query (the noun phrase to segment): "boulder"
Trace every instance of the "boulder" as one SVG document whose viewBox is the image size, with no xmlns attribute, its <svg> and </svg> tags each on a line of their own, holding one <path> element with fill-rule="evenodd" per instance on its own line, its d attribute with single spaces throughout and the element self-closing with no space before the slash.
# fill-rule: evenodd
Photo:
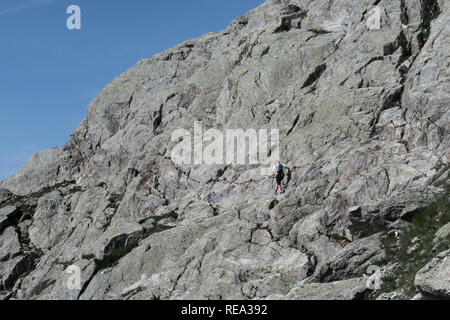
<svg viewBox="0 0 450 320">
<path fill-rule="evenodd" d="M 417 273 L 415 279 L 414 284 L 423 295 L 431 296 L 437 298 L 450 299 L 450 249 L 439 254 Z"/>
<path fill-rule="evenodd" d="M 0 262 L 8 260 L 18 255 L 21 251 L 21 247 L 18 235 L 13 227 L 8 227 L 0 236 Z"/>
<path fill-rule="evenodd" d="M 367 278 L 354 278 L 350 279 L 328 283 L 310 283 L 293 289 L 287 294 L 286 299 L 289 300 L 353 300 L 359 298 L 367 289 Z"/>
<path fill-rule="evenodd" d="M 450 233 L 450 223 L 447 224 L 443 226 L 436 232 L 435 237 L 433 240 L 433 244 L 435 245 L 447 239 L 449 239 Z"/>
</svg>

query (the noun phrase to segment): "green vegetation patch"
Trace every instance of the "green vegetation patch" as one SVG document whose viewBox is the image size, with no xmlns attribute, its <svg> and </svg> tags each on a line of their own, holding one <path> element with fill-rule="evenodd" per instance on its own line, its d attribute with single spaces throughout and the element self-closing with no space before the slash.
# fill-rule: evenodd
<svg viewBox="0 0 450 320">
<path fill-rule="evenodd" d="M 411 225 L 400 234 L 397 239 L 394 232 L 386 232 L 381 238 L 382 244 L 385 250 L 386 258 L 376 263 L 381 266 L 394 263 L 398 264 L 390 276 L 383 278 L 383 283 L 381 289 L 371 294 L 371 297 L 375 297 L 384 292 L 386 293 L 402 289 L 406 298 L 411 298 L 415 295 L 416 291 L 414 284 L 415 275 L 440 252 L 447 250 L 450 246 L 450 235 L 436 243 L 433 243 L 437 231 L 442 227 L 450 222 L 450 185 L 447 178 L 440 184 L 444 189 L 444 193 L 436 199 L 427 207 L 419 211 L 413 219 Z"/>
</svg>

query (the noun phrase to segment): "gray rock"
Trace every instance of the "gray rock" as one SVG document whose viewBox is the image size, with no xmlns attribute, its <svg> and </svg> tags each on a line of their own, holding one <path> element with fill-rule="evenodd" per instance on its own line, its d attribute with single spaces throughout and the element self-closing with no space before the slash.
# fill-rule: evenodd
<svg viewBox="0 0 450 320">
<path fill-rule="evenodd" d="M 407 229 L 410 225 L 410 223 L 401 219 L 399 219 L 393 222 L 388 226 L 390 229 L 397 230 L 402 230 Z"/>
<path fill-rule="evenodd" d="M 17 233 L 13 227 L 8 227 L 0 236 L 0 262 L 8 260 L 18 255 L 21 251 L 21 247 L 19 239 Z"/>
<path fill-rule="evenodd" d="M 424 295 L 420 293 L 419 293 L 417 294 L 412 298 L 410 299 L 413 300 L 434 300 L 436 299 L 431 296 Z"/>
<path fill-rule="evenodd" d="M 368 290 L 366 285 L 367 279 L 365 278 L 356 278 L 328 283 L 311 283 L 292 289 L 286 297 L 287 300 L 353 300 L 358 298 L 367 290 Z"/>
<path fill-rule="evenodd" d="M 437 244 L 448 238 L 450 235 L 450 222 L 442 227 L 436 232 L 435 237 L 433 240 L 433 244 Z"/>
<path fill-rule="evenodd" d="M 16 174 L 6 179 L 0 183 L 0 186 L 7 186 L 7 189 L 13 193 L 19 195 L 26 195 L 40 190 L 44 187 L 55 185 L 66 180 L 70 180 L 70 174 L 66 171 L 69 171 L 71 163 L 69 154 L 62 148 L 55 148 L 49 150 L 36 153 L 30 159 Z"/>
<path fill-rule="evenodd" d="M 395 291 L 387 293 L 384 293 L 379 296 L 378 296 L 376 300 L 401 300 L 404 296 L 404 294 L 402 290 L 398 290 L 400 291 Z"/>
<path fill-rule="evenodd" d="M 118 256 L 120 257 L 124 255 L 123 251 L 129 250 L 135 247 L 140 239 L 144 229 L 139 224 L 131 223 L 125 221 L 111 226 L 96 240 L 90 246 L 85 247 L 84 256 L 95 256 L 96 259 L 101 261 L 113 259 Z"/>
<path fill-rule="evenodd" d="M 6 206 L 8 207 L 1 208 L 0 211 L 0 232 L 4 229 L 11 225 L 12 223 L 13 218 L 15 217 L 18 212 L 16 207 L 12 206 Z"/>
<path fill-rule="evenodd" d="M 327 282 L 341 280 L 367 272 L 368 267 L 372 266 L 377 261 L 384 257 L 384 255 L 379 238 L 379 234 L 357 241 L 348 245 L 339 253 L 321 266 L 316 268 L 317 272 L 316 277 L 322 281 Z"/>
<path fill-rule="evenodd" d="M 13 195 L 9 190 L 5 189 L 0 189 L 0 205 L 1 205 L 13 196 Z"/>
<path fill-rule="evenodd" d="M 20 255 L 15 257 L 10 260 L 4 262 L 0 262 L 0 287 L 5 290 L 12 289 L 16 281 L 25 273 L 31 268 L 33 261 L 33 254 L 27 254 L 25 255 Z"/>
<path fill-rule="evenodd" d="M 419 244 L 415 244 L 409 247 L 408 248 L 406 252 L 409 255 L 418 250 L 419 246 Z"/>
<path fill-rule="evenodd" d="M 414 283 L 421 293 L 425 295 L 432 296 L 437 298 L 450 299 L 450 250 L 448 250 L 443 252 L 438 255 L 416 274 Z"/>
</svg>

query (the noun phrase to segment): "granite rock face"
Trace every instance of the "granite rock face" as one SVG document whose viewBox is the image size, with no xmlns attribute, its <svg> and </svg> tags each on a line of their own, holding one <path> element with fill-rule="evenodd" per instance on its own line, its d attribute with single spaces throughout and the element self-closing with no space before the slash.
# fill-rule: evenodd
<svg viewBox="0 0 450 320">
<path fill-rule="evenodd" d="M 225 30 L 189 40 L 149 59 L 142 60 L 103 89 L 88 107 L 87 116 L 64 147 L 36 153 L 18 173 L 0 183 L 0 296 L 16 299 L 244 299 L 275 297 L 284 298 L 354 299 L 364 291 L 365 279 L 358 276 L 382 254 L 377 234 L 391 224 L 407 219 L 442 190 L 432 185 L 450 169 L 450 5 L 449 1 L 355 0 L 270 0 L 232 22 Z M 170 158 L 173 148 L 172 133 L 179 128 L 193 132 L 194 121 L 201 121 L 205 129 L 280 129 L 280 158 L 292 168 L 285 194 L 275 197 L 271 178 L 258 174 L 258 165 L 201 165 L 177 164 Z M 370 11 L 377 6 L 381 9 L 380 28 L 367 27 Z M 70 286 L 69 266 L 79 267 L 80 283 Z"/>
</svg>

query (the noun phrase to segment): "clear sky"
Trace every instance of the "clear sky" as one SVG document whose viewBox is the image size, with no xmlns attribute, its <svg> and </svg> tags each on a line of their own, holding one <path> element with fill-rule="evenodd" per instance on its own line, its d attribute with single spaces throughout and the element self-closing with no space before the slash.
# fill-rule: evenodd
<svg viewBox="0 0 450 320">
<path fill-rule="evenodd" d="M 264 2 L 263 0 L 57 0 L 0 0 L 0 180 L 15 173 L 28 159 L 35 152 L 58 146 L 63 146 L 68 140 L 71 133 L 86 115 L 87 106 L 97 93 L 117 76 L 143 58 L 148 58 L 185 40 L 225 28 L 232 20 Z M 67 30 L 66 21 L 69 16 L 66 12 L 67 7 L 73 4 L 81 7 L 81 30 Z"/>
</svg>

